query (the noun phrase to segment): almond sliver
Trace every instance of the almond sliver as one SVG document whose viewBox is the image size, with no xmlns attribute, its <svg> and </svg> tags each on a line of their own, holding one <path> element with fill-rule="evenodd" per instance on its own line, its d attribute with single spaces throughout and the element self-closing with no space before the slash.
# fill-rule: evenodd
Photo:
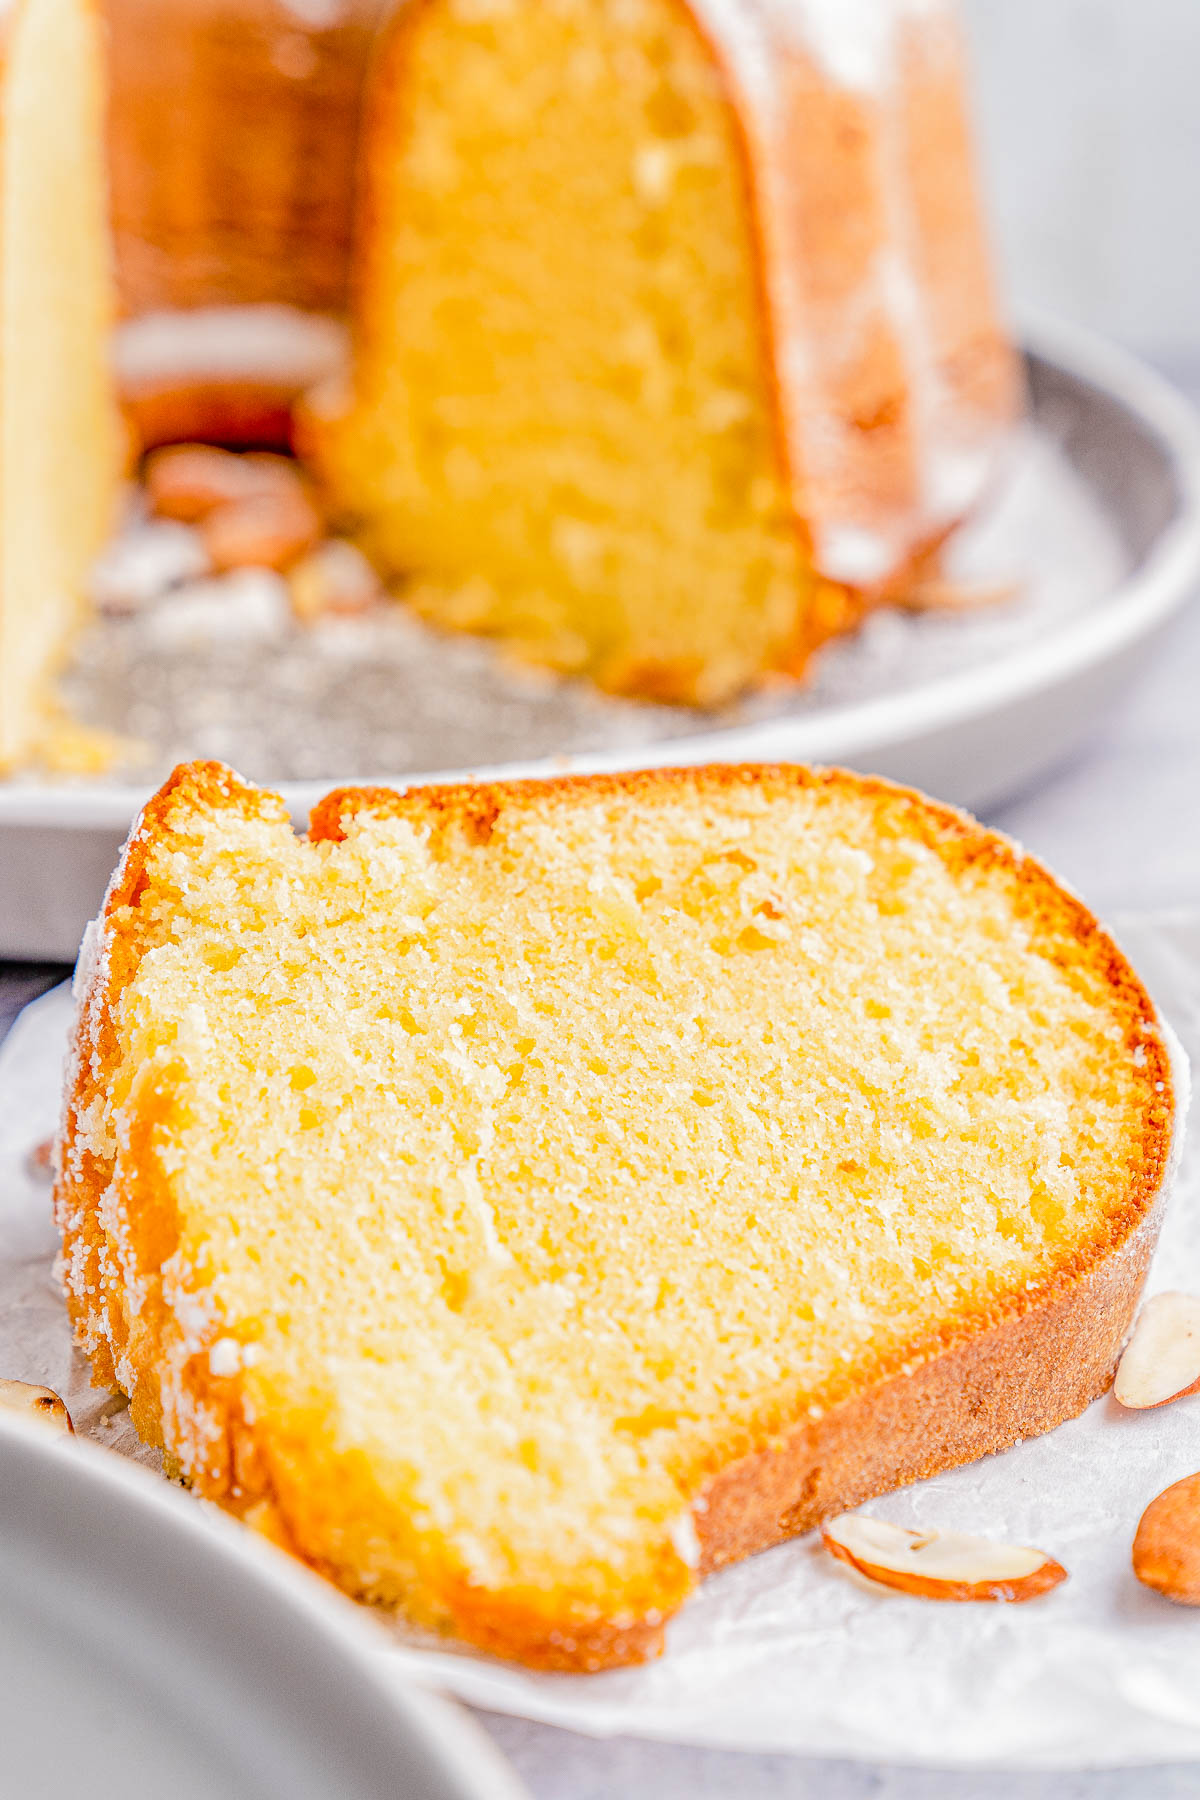
<svg viewBox="0 0 1200 1800">
<path fill-rule="evenodd" d="M 823 1541 L 832 1554 L 873 1580 L 908 1593 L 941 1600 L 1024 1600 L 1047 1590 L 1066 1578 L 1066 1571 L 1046 1553 L 1031 1546 L 1013 1545 L 957 1532 L 914 1531 L 865 1515 L 845 1514 L 823 1526 Z"/>
<path fill-rule="evenodd" d="M 1129 1409 L 1148 1409 L 1183 1396 L 1200 1388 L 1200 1298 L 1180 1292 L 1165 1292 L 1150 1299 L 1143 1308 L 1118 1368 L 1113 1391 L 1118 1402 Z"/>
</svg>

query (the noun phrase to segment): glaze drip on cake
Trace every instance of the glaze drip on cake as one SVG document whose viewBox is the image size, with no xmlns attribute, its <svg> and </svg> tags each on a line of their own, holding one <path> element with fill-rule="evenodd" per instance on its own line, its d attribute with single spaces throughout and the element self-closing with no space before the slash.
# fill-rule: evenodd
<svg viewBox="0 0 1200 1800">
<path fill-rule="evenodd" d="M 961 45 L 955 8 L 946 0 L 776 0 L 698 0 L 697 10 L 748 103 L 744 114 L 756 178 L 796 509 L 810 523 L 815 564 L 823 576 L 861 588 L 887 581 L 924 547 L 936 541 L 980 500 L 994 474 L 1017 403 L 1016 367 L 996 307 L 973 183 Z"/>
</svg>

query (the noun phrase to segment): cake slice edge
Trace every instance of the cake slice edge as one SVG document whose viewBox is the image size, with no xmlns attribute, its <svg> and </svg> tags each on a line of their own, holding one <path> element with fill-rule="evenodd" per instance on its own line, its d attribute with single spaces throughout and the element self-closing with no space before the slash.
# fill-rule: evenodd
<svg viewBox="0 0 1200 1800">
<path fill-rule="evenodd" d="M 1079 903 L 1051 883 L 1058 904 L 1070 910 L 1080 939 L 1140 1014 L 1163 1097 L 1124 1216 L 1107 1249 L 938 1342 L 918 1347 L 906 1363 L 815 1421 L 802 1421 L 715 1473 L 692 1507 L 696 1543 L 680 1564 L 669 1606 L 588 1619 L 562 1614 L 538 1595 L 463 1587 L 451 1608 L 456 1631 L 480 1648 L 542 1668 L 595 1669 L 643 1660 L 661 1648 L 665 1619 L 701 1576 L 883 1492 L 999 1449 L 1075 1415 L 1107 1388 L 1154 1248 L 1168 1188 L 1173 1092 L 1184 1098 L 1186 1065 L 1171 1073 L 1170 1038 L 1122 954 Z M 123 1368 L 113 1360 L 115 1271 L 108 1272 L 99 1166 L 77 1142 L 80 1121 L 103 1083 L 112 1046 L 109 1004 L 129 976 L 134 953 L 113 927 L 114 915 L 134 901 L 145 878 L 146 849 L 181 802 L 203 809 L 232 807 L 283 821 L 283 800 L 250 786 L 219 764 L 183 766 L 148 804 L 130 838 L 79 976 L 80 1002 L 64 1130 L 64 1175 L 56 1195 L 69 1303 L 78 1335 L 94 1357 L 96 1382 L 134 1389 L 134 1421 L 149 1441 L 163 1441 L 152 1345 L 134 1346 L 134 1364 Z M 197 1407 L 212 1410 L 225 1437 L 224 1458 L 244 1493 L 236 1509 L 277 1541 L 295 1548 L 265 1471 L 256 1461 L 253 1425 L 240 1412 L 236 1381 L 208 1379 L 206 1359 L 196 1358 L 190 1371 Z M 465 784 L 420 792 L 422 806 L 485 824 L 490 810 L 525 787 L 544 793 L 546 784 Z M 356 789 L 329 794 L 312 815 L 313 837 L 336 837 L 350 812 L 405 804 L 388 790 Z M 670 781 L 757 781 L 768 771 L 732 769 L 563 778 L 559 786 L 601 781 L 622 791 Z M 1018 852 L 951 809 L 934 808 L 938 821 L 970 850 L 1016 862 Z M 890 784 L 839 773 L 770 771 L 796 781 L 847 780 L 882 795 L 898 795 Z M 1043 872 L 1025 858 L 1032 879 L 1048 882 Z"/>
</svg>

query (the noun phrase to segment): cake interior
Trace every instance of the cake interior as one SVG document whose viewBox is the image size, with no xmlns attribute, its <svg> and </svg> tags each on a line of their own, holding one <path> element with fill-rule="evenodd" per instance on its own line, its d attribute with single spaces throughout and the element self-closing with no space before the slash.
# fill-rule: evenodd
<svg viewBox="0 0 1200 1800">
<path fill-rule="evenodd" d="M 122 925 L 129 979 L 113 1017 L 108 1123 L 83 1122 L 117 1163 L 104 1221 L 138 1297 L 116 1367 L 151 1435 L 160 1404 L 148 1341 L 185 1353 L 232 1337 L 211 1368 L 238 1378 L 291 1537 L 358 1590 L 449 1617 L 463 1587 L 561 1596 L 580 1609 L 676 1603 L 692 1580 L 688 1505 L 709 1474 L 774 1430 L 823 1410 L 885 1367 L 1103 1243 L 1128 1206 L 1149 1104 L 1146 1056 L 1105 972 L 1080 954 L 1069 923 L 1001 860 L 967 853 L 914 802 L 833 786 L 739 785 L 714 774 L 699 783 L 519 797 L 484 810 L 412 796 L 344 819 L 344 839 L 299 840 L 273 797 L 204 807 L 179 799 Z M 209 1456 L 202 1425 L 164 1385 L 185 1467 L 204 1488 Z"/>
<path fill-rule="evenodd" d="M 356 301 L 355 400 L 345 421 L 314 425 L 314 450 L 348 504 L 361 504 L 371 547 L 387 568 L 426 577 L 413 602 L 439 623 L 501 634 L 529 658 L 662 699 L 716 702 L 794 657 L 808 624 L 814 584 L 783 469 L 745 145 L 715 56 L 683 5 L 604 0 L 509 0 L 501 7 L 439 2 L 419 7 L 388 37 L 376 72 L 364 171 L 362 264 Z"/>
<path fill-rule="evenodd" d="M 94 10 L 87 0 L 29 0 L 13 6 L 2 51 L 3 152 L 0 165 L 0 472 L 0 769 L 29 751 L 41 728 L 40 697 L 81 613 L 84 576 L 114 520 L 119 470 L 118 417 L 107 364 L 112 305 L 103 168 L 102 50 Z"/>
</svg>

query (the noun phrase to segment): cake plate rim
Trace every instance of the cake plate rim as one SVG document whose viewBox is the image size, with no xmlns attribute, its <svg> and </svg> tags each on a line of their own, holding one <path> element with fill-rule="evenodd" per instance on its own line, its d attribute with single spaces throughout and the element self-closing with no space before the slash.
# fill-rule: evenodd
<svg viewBox="0 0 1200 1800">
<path fill-rule="evenodd" d="M 908 755 L 913 746 L 928 745 L 936 796 L 978 807 L 1014 790 L 1086 733 L 1088 719 L 1040 756 L 1041 742 L 1021 745 L 1025 764 L 1011 779 L 1001 766 L 966 773 L 954 771 L 956 736 L 1022 707 L 1069 691 L 1101 668 L 1124 663 L 1158 632 L 1200 587 L 1200 416 L 1188 400 L 1138 356 L 1084 327 L 1039 313 L 1023 314 L 1020 338 L 1026 352 L 1116 405 L 1133 430 L 1149 435 L 1161 454 L 1164 475 L 1175 483 L 1176 509 L 1135 569 L 1091 607 L 986 662 L 941 674 L 915 687 L 858 701 L 600 751 L 414 772 L 274 783 L 298 823 L 324 793 L 343 785 L 413 786 L 469 778 L 516 778 L 708 763 L 791 761 L 842 764 L 922 786 L 922 757 Z M 101 777 L 50 780 L 19 776 L 0 783 L 0 826 L 75 831 L 128 831 L 155 784 L 109 783 Z M 949 779 L 935 778 L 944 762 Z"/>
<path fill-rule="evenodd" d="M 0 1515 L 6 1523 L 0 1554 L 0 1589 L 16 1612 L 0 1625 L 0 1663 L 21 1644 L 23 1619 L 37 1634 L 41 1668 L 70 1671 L 54 1721 L 33 1715 L 17 1746 L 39 1735 L 38 1792 L 59 1767 L 50 1730 L 83 1731 L 115 1682 L 84 1673 L 100 1642 L 111 1642 L 116 1665 L 134 1678 L 126 1705 L 152 1700 L 164 1710 L 149 1724 L 155 1753 L 169 1753 L 176 1740 L 216 1745 L 228 1738 L 219 1709 L 234 1685 L 247 1694 L 242 1724 L 250 1738 L 229 1760 L 240 1792 L 264 1793 L 262 1771 L 290 1739 L 283 1765 L 295 1775 L 299 1758 L 313 1765 L 303 1792 L 314 1794 L 348 1749 L 350 1790 L 356 1796 L 392 1794 L 398 1777 L 427 1800 L 522 1800 L 526 1790 L 492 1742 L 456 1700 L 387 1665 L 387 1635 L 368 1615 L 289 1557 L 212 1507 L 200 1506 L 148 1470 L 89 1441 L 7 1414 L 0 1418 Z M 104 1795 L 125 1792 L 120 1739 L 98 1760 Z M 18 1700 L 6 1692 L 0 1713 Z"/>
</svg>

